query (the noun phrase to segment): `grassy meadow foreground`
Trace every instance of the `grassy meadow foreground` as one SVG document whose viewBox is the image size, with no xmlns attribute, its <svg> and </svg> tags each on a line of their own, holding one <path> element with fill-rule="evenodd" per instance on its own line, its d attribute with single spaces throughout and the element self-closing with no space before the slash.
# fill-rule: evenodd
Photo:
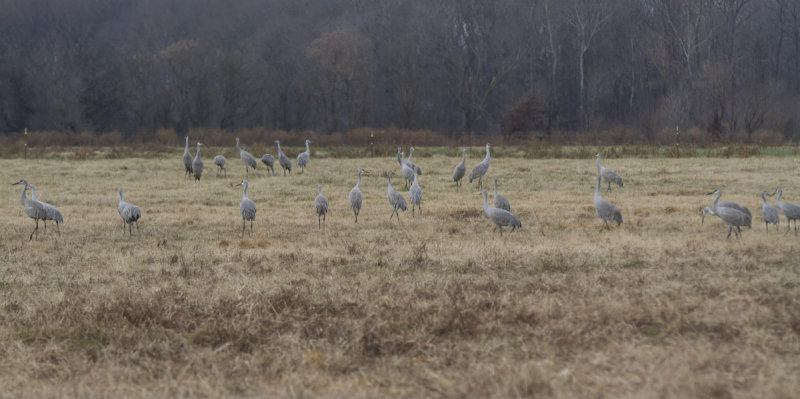
<svg viewBox="0 0 800 399">
<path fill-rule="evenodd" d="M 795 158 L 766 156 L 742 159 L 603 159 L 601 163 L 622 175 L 626 185 L 601 194 L 621 210 L 625 224 L 604 233 L 592 204 L 596 172 L 594 160 L 545 160 L 493 157 L 488 177 L 500 176 L 500 192 L 507 197 L 524 228 L 500 238 L 484 212 L 475 182 L 457 194 L 450 175 L 461 154 L 414 158 L 422 170 L 423 216 L 389 221 L 385 170 L 395 170 L 394 187 L 407 195 L 395 158 L 333 159 L 313 155 L 305 174 L 266 176 L 263 168 L 250 175 L 249 196 L 258 206 L 254 237 L 240 238 L 242 222 L 238 209 L 244 166 L 227 147 L 228 177 L 218 177 L 211 161 L 217 149 L 203 149 L 206 171 L 199 184 L 184 178 L 179 149 L 170 159 L 56 160 L 1 160 L 0 223 L 0 385 L 8 397 L 218 397 L 222 396 L 333 397 L 794 397 L 800 390 L 800 237 L 785 234 L 786 221 L 781 214 L 781 233 L 765 235 L 759 192 L 782 187 L 785 201 L 800 203 L 800 179 Z M 700 220 L 700 210 L 714 199 L 704 194 L 722 185 L 724 200 L 738 201 L 753 210 L 753 230 L 744 230 L 742 241 L 726 240 L 727 228 L 716 216 Z M 27 239 L 35 224 L 25 216 L 20 200 L 21 187 L 10 185 L 23 178 L 36 185 L 39 199 L 59 207 L 65 220 L 58 238 L 52 223 L 36 242 Z M 128 239 L 116 209 L 120 185 L 126 200 L 142 208 L 141 238 Z M 363 179 L 364 207 L 356 225 L 346 199 L 361 166 L 371 173 Z M 319 230 L 312 205 L 319 183 L 332 205 L 325 230 Z M 484 157 L 478 148 L 467 159 L 468 170 Z"/>
</svg>

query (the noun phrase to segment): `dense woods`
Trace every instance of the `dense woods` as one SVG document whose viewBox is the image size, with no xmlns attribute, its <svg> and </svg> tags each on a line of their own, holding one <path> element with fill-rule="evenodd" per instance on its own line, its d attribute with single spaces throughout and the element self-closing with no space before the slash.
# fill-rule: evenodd
<svg viewBox="0 0 800 399">
<path fill-rule="evenodd" d="M 330 133 L 365 127 L 377 128 L 426 129 L 457 137 L 466 133 L 549 136 L 608 129 L 630 129 L 642 141 L 662 141 L 678 127 L 711 140 L 748 141 L 765 132 L 787 139 L 800 138 L 796 115 L 800 96 L 800 0 L 231 0 L 0 0 L 0 132 L 5 134 L 28 129 L 68 132 L 120 132 L 128 138 L 166 128 L 179 133 L 198 128 L 237 129 L 315 130 Z"/>
</svg>

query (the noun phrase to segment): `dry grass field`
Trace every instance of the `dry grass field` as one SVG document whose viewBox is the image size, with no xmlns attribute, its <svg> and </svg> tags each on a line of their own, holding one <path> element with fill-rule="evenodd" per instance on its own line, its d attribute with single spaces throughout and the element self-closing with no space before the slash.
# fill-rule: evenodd
<svg viewBox="0 0 800 399">
<path fill-rule="evenodd" d="M 501 188 L 524 227 L 501 238 L 485 215 L 475 183 L 457 194 L 450 175 L 461 154 L 414 158 L 423 170 L 423 216 L 389 221 L 385 170 L 400 171 L 395 158 L 336 159 L 313 156 L 305 174 L 266 176 L 261 168 L 251 177 L 249 195 L 259 207 L 254 236 L 242 239 L 239 206 L 244 165 L 227 147 L 228 177 L 216 177 L 211 159 L 218 149 L 204 148 L 206 172 L 200 183 L 184 180 L 180 147 L 170 159 L 136 158 L 100 160 L 0 160 L 0 226 L 0 397 L 440 397 L 791 398 L 800 391 L 800 236 L 782 232 L 766 236 L 760 214 L 760 189 L 784 188 L 784 200 L 800 203 L 800 179 L 795 158 L 765 156 L 742 159 L 602 159 L 603 164 L 624 176 L 625 186 L 602 195 L 621 209 L 625 224 L 603 232 L 592 202 L 596 172 L 594 160 L 535 160 L 507 157 L 493 158 L 488 176 L 501 176 Z M 726 240 L 727 226 L 712 216 L 701 225 L 700 210 L 714 199 L 704 193 L 723 185 L 723 198 L 745 204 L 754 212 L 753 229 L 744 231 L 742 241 Z M 59 238 L 50 223 L 47 233 L 29 242 L 34 223 L 25 216 L 20 200 L 21 186 L 10 185 L 23 178 L 37 185 L 39 199 L 56 205 L 65 217 Z M 141 238 L 128 239 L 116 209 L 119 186 L 124 187 L 126 200 L 142 207 Z M 356 225 L 346 199 L 361 166 L 371 172 L 363 180 L 364 208 Z M 326 228 L 319 231 L 312 204 L 319 183 L 332 204 Z M 483 157 L 469 156 L 468 170 Z M 394 187 L 407 195 L 398 176 Z"/>
</svg>

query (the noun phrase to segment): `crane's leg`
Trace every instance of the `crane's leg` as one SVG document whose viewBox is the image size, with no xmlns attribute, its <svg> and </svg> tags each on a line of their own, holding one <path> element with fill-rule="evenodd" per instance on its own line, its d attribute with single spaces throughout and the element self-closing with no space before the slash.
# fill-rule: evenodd
<svg viewBox="0 0 800 399">
<path fill-rule="evenodd" d="M 29 238 L 30 241 L 33 237 L 35 232 L 38 241 L 38 219 L 36 219 L 36 225 L 34 230 L 31 234 Z"/>
<path fill-rule="evenodd" d="M 769 223 L 765 221 L 766 233 L 767 237 L 768 235 L 768 225 Z"/>
<path fill-rule="evenodd" d="M 323 214 L 323 222 L 326 223 L 326 215 L 328 214 Z"/>
<path fill-rule="evenodd" d="M 253 233 L 253 225 L 254 221 L 255 220 L 251 219 L 251 224 L 250 234 L 252 237 Z"/>
<path fill-rule="evenodd" d="M 318 214 L 318 228 L 321 228 L 321 214 Z"/>
<path fill-rule="evenodd" d="M 729 232 L 726 239 L 730 239 L 732 231 L 733 231 L 733 227 L 731 224 L 729 227 Z"/>
<path fill-rule="evenodd" d="M 242 234 L 242 238 L 243 238 L 246 228 L 246 221 L 247 220 L 243 219 L 243 225 Z"/>
<path fill-rule="evenodd" d="M 137 232 L 137 236 L 140 236 L 140 232 L 138 226 L 138 219 L 136 222 Z"/>
<path fill-rule="evenodd" d="M 61 235 L 60 232 L 60 223 L 56 221 L 57 227 L 57 231 L 59 236 Z"/>
<path fill-rule="evenodd" d="M 355 217 L 355 223 L 357 223 L 358 213 L 354 207 L 353 210 Z"/>
<path fill-rule="evenodd" d="M 418 205 L 419 208 L 421 217 L 422 217 L 422 215 L 421 204 Z"/>
<path fill-rule="evenodd" d="M 500 234 L 500 237 L 502 237 L 502 232 L 503 234 L 502 228 L 503 227 L 498 225 L 498 229 Z"/>
<path fill-rule="evenodd" d="M 482 190 L 482 176 L 479 176 L 479 190 Z"/>
</svg>

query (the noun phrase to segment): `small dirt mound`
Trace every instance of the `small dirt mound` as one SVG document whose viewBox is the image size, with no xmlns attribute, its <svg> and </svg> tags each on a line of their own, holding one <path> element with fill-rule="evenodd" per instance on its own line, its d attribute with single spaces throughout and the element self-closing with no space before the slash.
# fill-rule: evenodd
<svg viewBox="0 0 800 399">
<path fill-rule="evenodd" d="M 473 218 L 477 218 L 482 216 L 482 210 L 470 208 L 471 209 L 461 209 L 453 211 L 449 214 L 450 218 L 457 219 Z"/>
</svg>

